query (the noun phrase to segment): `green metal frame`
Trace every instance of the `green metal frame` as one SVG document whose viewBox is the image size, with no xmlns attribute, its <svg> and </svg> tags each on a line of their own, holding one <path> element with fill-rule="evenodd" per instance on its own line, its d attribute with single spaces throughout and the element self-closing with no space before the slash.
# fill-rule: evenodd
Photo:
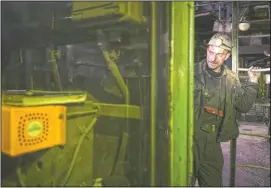
<svg viewBox="0 0 271 188">
<path fill-rule="evenodd" d="M 156 102 L 157 96 L 156 98 L 157 87 L 156 89 L 157 83 L 156 77 L 157 67 L 157 53 L 156 49 L 157 41 L 157 33 L 156 26 L 157 22 L 156 18 L 157 12 L 157 3 L 159 2 L 151 2 L 151 97 L 150 101 L 151 115 L 151 142 L 150 150 L 151 148 L 150 159 L 151 157 L 150 162 L 151 163 L 150 170 L 150 176 L 151 174 L 150 180 L 151 186 L 156 186 Z"/>
<path fill-rule="evenodd" d="M 170 31 L 171 39 L 171 58 L 169 68 L 169 75 L 170 79 L 169 88 L 169 111 L 170 115 L 169 119 L 170 135 L 170 186 L 187 186 L 191 185 L 193 165 L 193 154 L 192 150 L 193 142 L 193 96 L 194 82 L 193 78 L 194 62 L 194 2 L 173 2 L 171 4 L 171 33 Z"/>
</svg>

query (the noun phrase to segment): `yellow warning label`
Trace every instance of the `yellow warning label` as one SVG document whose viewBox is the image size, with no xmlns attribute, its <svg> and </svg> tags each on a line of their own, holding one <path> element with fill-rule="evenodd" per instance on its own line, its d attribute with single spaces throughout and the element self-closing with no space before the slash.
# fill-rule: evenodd
<svg viewBox="0 0 271 188">
<path fill-rule="evenodd" d="M 30 122 L 27 128 L 27 133 L 28 135 L 33 137 L 37 136 L 42 133 L 43 129 L 43 124 L 41 122 L 37 121 L 34 121 Z"/>
</svg>

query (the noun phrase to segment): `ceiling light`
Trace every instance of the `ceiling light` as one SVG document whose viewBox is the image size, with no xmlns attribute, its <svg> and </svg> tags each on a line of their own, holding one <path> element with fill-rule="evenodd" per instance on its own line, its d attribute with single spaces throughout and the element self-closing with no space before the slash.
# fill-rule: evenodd
<svg viewBox="0 0 271 188">
<path fill-rule="evenodd" d="M 250 28 L 250 23 L 239 23 L 239 30 L 244 31 L 248 31 Z"/>
</svg>

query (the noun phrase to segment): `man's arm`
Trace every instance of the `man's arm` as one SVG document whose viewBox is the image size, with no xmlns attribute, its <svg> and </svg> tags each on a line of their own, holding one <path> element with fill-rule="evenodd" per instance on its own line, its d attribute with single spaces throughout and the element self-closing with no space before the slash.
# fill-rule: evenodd
<svg viewBox="0 0 271 188">
<path fill-rule="evenodd" d="M 249 111 L 252 107 L 256 99 L 258 93 L 259 85 L 258 83 L 248 81 L 243 85 L 241 86 L 239 79 L 237 78 L 238 79 L 235 86 L 235 93 L 234 97 L 235 97 L 234 101 L 234 105 L 237 110 L 242 113 L 245 113 Z"/>
<path fill-rule="evenodd" d="M 258 70 L 257 72 L 258 67 L 250 67 L 248 70 L 249 81 L 248 81 L 243 85 L 242 86 L 238 77 L 235 73 L 233 74 L 232 75 L 235 83 L 234 86 L 234 106 L 239 112 L 244 113 L 248 112 L 252 107 L 257 97 L 258 92 L 259 88 L 259 84 L 258 81 L 261 74 Z"/>
</svg>

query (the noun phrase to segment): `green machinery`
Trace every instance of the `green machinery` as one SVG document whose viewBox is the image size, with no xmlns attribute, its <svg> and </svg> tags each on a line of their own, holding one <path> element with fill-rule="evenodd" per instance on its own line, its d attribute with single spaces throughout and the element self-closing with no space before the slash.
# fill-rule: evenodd
<svg viewBox="0 0 271 188">
<path fill-rule="evenodd" d="M 2 98 L 2 105 L 28 106 L 49 105 L 65 105 L 67 109 L 67 122 L 66 126 L 67 132 L 66 144 L 27 154 L 14 158 L 2 155 L 2 163 L 13 164 L 11 172 L 2 180 L 5 185 L 38 186 L 93 186 L 112 185 L 157 186 L 161 185 L 178 186 L 189 186 L 191 182 L 193 160 L 192 156 L 193 132 L 193 91 L 194 47 L 194 2 L 73 2 L 70 24 L 93 37 L 89 39 L 96 42 L 106 63 L 106 68 L 117 87 L 119 94 L 115 94 L 122 102 L 110 103 L 100 101 L 89 92 L 70 92 L 61 85 L 62 80 L 58 70 L 62 70 L 57 61 L 56 44 L 51 43 L 50 61 L 54 85 L 57 91 L 36 91 L 33 85 L 35 81 L 32 75 L 26 80 L 29 84 L 27 92 L 19 93 L 12 91 L 5 92 Z M 112 43 L 109 39 L 110 34 L 124 27 L 131 31 L 142 27 L 149 41 L 145 41 L 149 57 L 142 69 L 150 75 L 137 74 L 130 76 L 140 79 L 144 78 L 148 84 L 144 87 L 149 91 L 142 94 L 149 99 L 143 105 L 133 101 L 133 95 L 134 89 L 124 76 L 124 72 L 120 69 L 119 56 L 122 51 L 121 47 L 112 48 Z M 117 123 L 125 125 L 116 130 L 112 128 L 115 122 L 110 118 L 117 118 Z M 60 27 L 53 18 L 52 29 Z M 115 131 L 118 137 L 105 133 Z M 166 146 L 161 150 L 161 144 Z M 138 92 L 143 87 L 139 87 Z M 161 129 L 160 124 L 164 124 Z M 103 129 L 102 134 L 99 129 Z"/>
</svg>

